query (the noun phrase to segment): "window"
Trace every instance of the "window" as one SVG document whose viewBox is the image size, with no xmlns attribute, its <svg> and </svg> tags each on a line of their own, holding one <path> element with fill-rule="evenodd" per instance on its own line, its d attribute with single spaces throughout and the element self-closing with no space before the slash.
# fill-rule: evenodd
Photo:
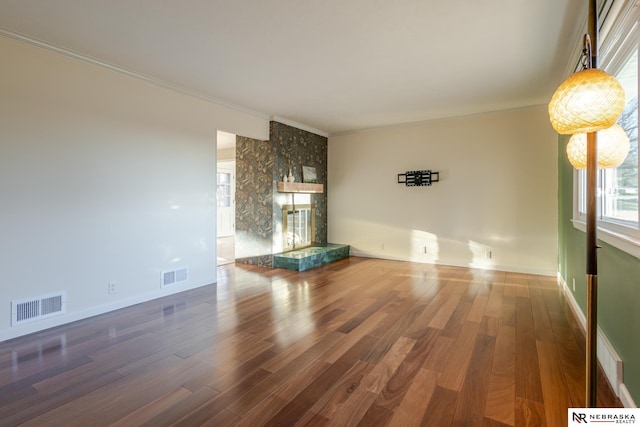
<svg viewBox="0 0 640 427">
<path fill-rule="evenodd" d="M 217 172 L 217 207 L 231 207 L 231 173 L 223 173 Z"/>
<path fill-rule="evenodd" d="M 638 11 L 632 6 L 633 2 L 629 1 L 613 16 L 608 16 L 613 22 L 605 22 L 603 26 L 609 27 L 607 33 L 603 38 L 600 67 L 618 78 L 625 91 L 626 97 L 626 105 L 618 123 L 626 132 L 630 140 L 631 146 L 628 156 L 622 165 L 615 169 L 598 170 L 597 212 L 598 218 L 599 238 L 640 258 L 639 176 L 638 171 L 638 84 L 639 16 Z M 584 230 L 584 222 L 586 218 L 586 171 L 575 172 L 576 185 L 574 187 L 576 191 L 574 214 L 574 223 L 576 227 Z"/>
<path fill-rule="evenodd" d="M 625 90 L 627 103 L 618 123 L 626 132 L 629 137 L 631 144 L 630 152 L 625 161 L 621 166 L 615 169 L 608 169 L 601 171 L 602 203 L 602 217 L 612 221 L 618 221 L 638 229 L 638 85 L 638 46 L 636 45 L 624 63 L 620 71 L 615 74 Z"/>
</svg>

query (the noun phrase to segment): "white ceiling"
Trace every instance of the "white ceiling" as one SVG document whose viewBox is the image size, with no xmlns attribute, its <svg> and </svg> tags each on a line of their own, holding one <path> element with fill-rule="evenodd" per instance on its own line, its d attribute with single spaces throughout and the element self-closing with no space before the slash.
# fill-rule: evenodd
<svg viewBox="0 0 640 427">
<path fill-rule="evenodd" d="M 267 116 L 281 117 L 331 134 L 360 129 L 546 103 L 561 80 L 579 41 L 588 2 L 581 0 L 189 0 L 0 0 L 0 28 L 6 34 L 20 35 L 77 53 L 218 101 Z"/>
</svg>

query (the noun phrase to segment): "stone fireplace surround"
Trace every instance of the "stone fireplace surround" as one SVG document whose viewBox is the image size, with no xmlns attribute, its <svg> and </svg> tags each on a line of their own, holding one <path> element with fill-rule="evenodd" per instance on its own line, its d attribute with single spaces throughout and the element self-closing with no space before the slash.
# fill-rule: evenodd
<svg viewBox="0 0 640 427">
<path fill-rule="evenodd" d="M 282 186 L 282 176 L 288 173 L 290 168 L 296 183 L 302 183 L 302 166 L 311 166 L 316 168 L 318 183 L 323 185 L 323 193 L 309 193 L 310 203 L 315 204 L 315 244 L 321 246 L 327 244 L 327 138 L 322 136 L 277 122 L 270 122 L 270 141 L 263 141 L 237 136 L 236 144 L 236 262 L 267 267 L 274 267 L 273 255 L 283 253 L 282 207 L 291 203 L 291 193 L 278 191 L 278 185 Z"/>
</svg>

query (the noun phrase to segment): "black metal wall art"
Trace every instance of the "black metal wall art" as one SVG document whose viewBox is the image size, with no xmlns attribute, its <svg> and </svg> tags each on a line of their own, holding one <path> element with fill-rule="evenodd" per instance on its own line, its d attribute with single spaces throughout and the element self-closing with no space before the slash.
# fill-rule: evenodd
<svg viewBox="0 0 640 427">
<path fill-rule="evenodd" d="M 398 174 L 398 183 L 405 183 L 406 186 L 429 186 L 433 183 L 439 181 L 439 172 L 434 172 L 430 170 L 421 170 L 419 171 L 408 171 L 403 174 Z"/>
</svg>

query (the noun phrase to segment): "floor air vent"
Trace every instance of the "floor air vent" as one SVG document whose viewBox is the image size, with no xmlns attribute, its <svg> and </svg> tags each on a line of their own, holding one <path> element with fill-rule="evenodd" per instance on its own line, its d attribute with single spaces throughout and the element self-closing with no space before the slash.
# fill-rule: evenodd
<svg viewBox="0 0 640 427">
<path fill-rule="evenodd" d="M 162 272 L 162 287 L 173 285 L 182 282 L 186 281 L 188 278 L 188 268 L 180 268 L 180 269 Z"/>
<path fill-rule="evenodd" d="M 55 316 L 62 314 L 66 312 L 66 292 L 60 292 L 58 293 L 45 295 L 38 297 L 12 301 L 11 304 L 12 309 L 11 313 L 12 317 L 11 324 L 14 326 L 31 321 L 38 320 Z"/>
</svg>

